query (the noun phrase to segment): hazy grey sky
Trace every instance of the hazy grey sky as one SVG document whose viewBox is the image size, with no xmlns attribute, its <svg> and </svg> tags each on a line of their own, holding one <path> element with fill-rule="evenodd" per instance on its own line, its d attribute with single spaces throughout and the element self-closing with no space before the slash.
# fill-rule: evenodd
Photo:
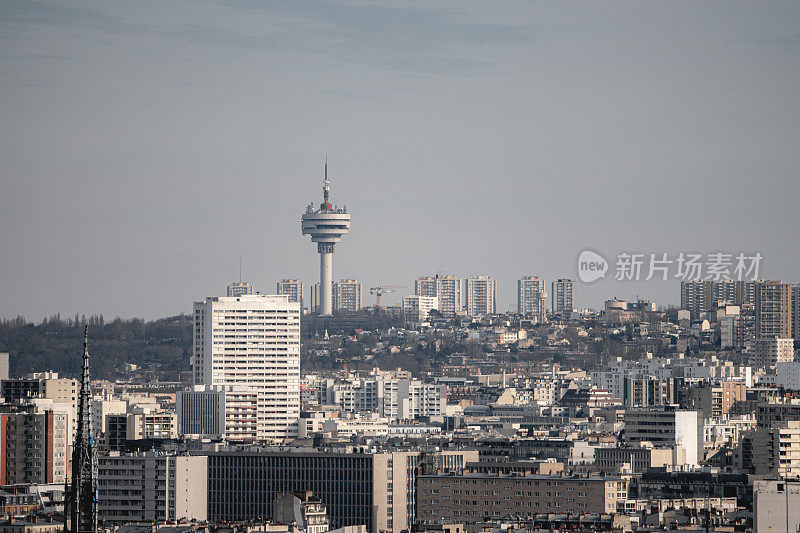
<svg viewBox="0 0 800 533">
<path fill-rule="evenodd" d="M 281 277 L 297 276 L 309 284 L 319 277 L 316 246 L 300 235 L 299 217 L 308 201 L 320 202 L 323 159 L 329 157 L 333 201 L 352 210 L 352 231 L 335 250 L 334 278 L 356 277 L 366 284 L 412 284 L 416 276 L 429 273 L 490 274 L 498 278 L 500 309 L 515 307 L 516 278 L 524 274 L 575 277 L 577 253 L 588 246 L 611 258 L 619 251 L 761 251 L 765 277 L 800 282 L 800 171 L 800 3 L 734 2 L 345 2 L 48 2 L 1 0 L 0 5 L 0 317 L 21 314 L 35 321 L 55 312 L 154 317 L 191 310 L 191 301 L 224 291 L 225 284 L 238 278 L 239 256 L 244 258 L 245 278 L 267 293 Z M 678 302 L 678 282 L 622 283 L 607 280 L 579 288 L 582 305 L 598 307 L 604 298 L 644 296 L 665 304 Z"/>
</svg>

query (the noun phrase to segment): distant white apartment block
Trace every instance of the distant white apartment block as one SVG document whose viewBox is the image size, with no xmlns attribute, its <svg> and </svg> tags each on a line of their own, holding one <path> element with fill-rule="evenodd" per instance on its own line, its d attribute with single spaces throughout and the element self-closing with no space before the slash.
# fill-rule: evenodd
<svg viewBox="0 0 800 533">
<path fill-rule="evenodd" d="M 710 311 L 721 305 L 729 304 L 741 306 L 753 306 L 755 298 L 755 289 L 757 282 L 753 281 L 718 280 L 690 280 L 681 282 L 681 309 L 690 310 L 693 319 L 698 317 L 703 312 Z"/>
<path fill-rule="evenodd" d="M 343 279 L 333 283 L 333 309 L 336 311 L 358 311 L 362 306 L 362 284 L 356 280 L 350 279 Z"/>
<path fill-rule="evenodd" d="M 252 285 L 248 283 L 239 281 L 241 282 L 232 282 L 227 288 L 227 296 L 232 297 L 244 295 L 250 295 L 254 293 L 254 290 Z"/>
<path fill-rule="evenodd" d="M 416 323 L 421 322 L 427 319 L 430 311 L 439 309 L 438 297 L 410 295 L 403 298 L 402 303 L 402 309 L 405 320 L 412 323 Z"/>
<path fill-rule="evenodd" d="M 425 383 L 419 380 L 397 379 L 366 379 L 334 385 L 330 393 L 332 403 L 340 405 L 343 411 L 351 413 L 370 412 L 391 419 L 411 419 L 422 416 L 443 416 L 446 411 L 447 390 L 445 385 Z"/>
<path fill-rule="evenodd" d="M 466 291 L 467 313 L 470 316 L 482 316 L 496 313 L 496 282 L 491 276 L 470 276 L 466 282 Z"/>
<path fill-rule="evenodd" d="M 545 282 L 543 278 L 536 276 L 525 276 L 518 280 L 517 299 L 518 297 L 518 314 L 535 319 L 540 323 L 545 322 L 546 318 L 546 303 L 547 295 Z"/>
<path fill-rule="evenodd" d="M 560 278 L 552 282 L 552 288 L 551 292 L 552 302 L 552 311 L 555 313 L 570 312 L 577 309 L 577 285 L 575 281 L 567 278 Z"/>
<path fill-rule="evenodd" d="M 442 276 L 436 276 L 436 286 L 437 296 L 439 300 L 439 311 L 446 316 L 452 316 L 461 313 L 463 309 L 462 298 L 462 279 L 454 275 L 444 275 Z"/>
<path fill-rule="evenodd" d="M 415 296 L 438 297 L 437 288 L 437 277 L 427 276 L 423 276 L 415 280 Z"/>
<path fill-rule="evenodd" d="M 277 281 L 276 294 L 289 296 L 288 297 L 289 302 L 295 302 L 300 303 L 301 312 L 303 307 L 303 293 L 304 287 L 302 282 L 296 279 L 283 279 L 278 282 Z"/>
<path fill-rule="evenodd" d="M 194 334 L 193 371 L 195 385 L 241 387 L 252 389 L 257 395 L 257 432 L 259 440 L 284 438 L 295 434 L 300 408 L 300 303 L 288 301 L 288 296 L 255 294 L 236 297 L 210 297 L 194 304 Z"/>
<path fill-rule="evenodd" d="M 415 282 L 415 296 L 425 296 L 438 298 L 438 310 L 445 316 L 452 316 L 458 314 L 462 311 L 462 279 L 454 275 L 421 276 Z"/>
</svg>

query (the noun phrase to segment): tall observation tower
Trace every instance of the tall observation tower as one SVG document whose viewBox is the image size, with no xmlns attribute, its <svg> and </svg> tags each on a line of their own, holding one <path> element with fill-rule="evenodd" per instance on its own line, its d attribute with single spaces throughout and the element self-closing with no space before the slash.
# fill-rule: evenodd
<svg viewBox="0 0 800 533">
<path fill-rule="evenodd" d="M 349 233 L 350 219 L 346 206 L 340 208 L 329 203 L 330 183 L 327 173 L 327 160 L 325 166 L 325 175 L 323 183 L 323 201 L 318 209 L 314 209 L 314 204 L 309 204 L 301 218 L 302 235 L 311 235 L 312 242 L 316 242 L 320 256 L 320 274 L 319 311 L 321 315 L 332 315 L 332 258 L 335 244 L 339 242 L 344 234 Z"/>
</svg>

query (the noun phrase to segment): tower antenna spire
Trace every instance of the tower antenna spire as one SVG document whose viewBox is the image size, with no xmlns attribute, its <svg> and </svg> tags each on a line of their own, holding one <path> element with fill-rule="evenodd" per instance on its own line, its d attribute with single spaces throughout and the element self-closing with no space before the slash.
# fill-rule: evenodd
<svg viewBox="0 0 800 533">
<path fill-rule="evenodd" d="M 330 182 L 328 178 L 328 169 L 327 158 L 326 156 L 324 170 L 323 193 L 324 198 L 323 201 L 323 208 L 328 209 L 330 189 Z"/>
<path fill-rule="evenodd" d="M 241 285 L 242 281 L 242 258 L 240 255 L 239 268 L 239 282 Z"/>
</svg>

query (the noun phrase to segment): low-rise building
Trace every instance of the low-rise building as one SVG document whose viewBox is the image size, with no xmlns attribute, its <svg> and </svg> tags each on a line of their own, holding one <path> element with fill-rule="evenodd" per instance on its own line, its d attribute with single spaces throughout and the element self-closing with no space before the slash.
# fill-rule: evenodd
<svg viewBox="0 0 800 533">
<path fill-rule="evenodd" d="M 403 298 L 402 303 L 403 314 L 406 321 L 413 324 L 425 321 L 432 310 L 438 310 L 439 306 L 438 298 L 434 296 L 429 296 L 411 295 Z"/>
<path fill-rule="evenodd" d="M 575 514 L 616 512 L 618 504 L 627 498 L 627 482 L 621 478 L 599 477 L 580 477 L 533 475 L 499 475 L 475 473 L 422 475 L 417 477 L 417 520 L 423 522 L 458 522 L 472 524 L 509 515 L 527 517 L 542 513 L 570 513 Z"/>
<path fill-rule="evenodd" d="M 639 447 L 621 446 L 623 447 L 605 448 L 599 447 L 595 449 L 595 467 L 601 471 L 611 473 L 618 472 L 625 466 L 635 473 L 640 473 L 652 468 L 662 467 L 673 464 L 674 456 L 674 450 L 648 447 Z"/>
</svg>

